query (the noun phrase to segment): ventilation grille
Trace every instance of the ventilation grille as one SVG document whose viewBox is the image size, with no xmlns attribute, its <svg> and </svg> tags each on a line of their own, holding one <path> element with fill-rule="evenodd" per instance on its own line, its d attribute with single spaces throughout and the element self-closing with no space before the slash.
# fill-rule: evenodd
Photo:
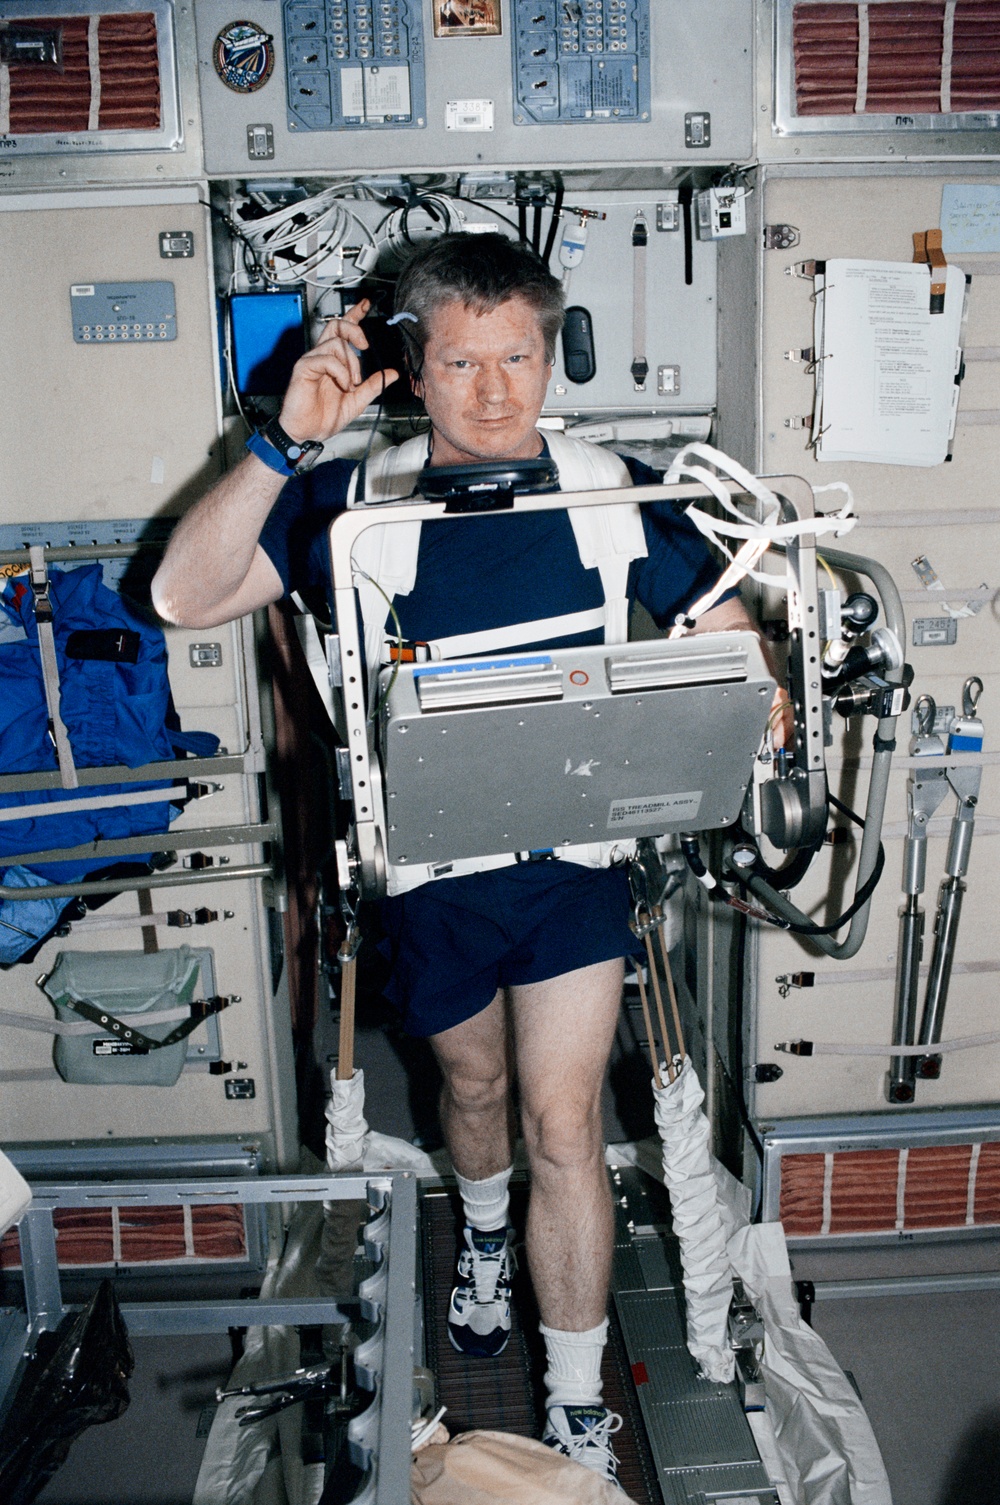
<svg viewBox="0 0 1000 1505">
<path fill-rule="evenodd" d="M 151 12 L 127 12 L 92 16 L 19 18 L 20 25 L 61 31 L 62 69 L 22 64 L 0 65 L 0 130 L 13 135 L 34 135 L 67 132 L 156 131 L 161 127 L 161 94 L 156 15 Z"/>
<path fill-rule="evenodd" d="M 221 1204 L 217 1205 L 171 1207 L 55 1209 L 53 1213 L 59 1268 L 247 1261 L 248 1247 L 243 1207 Z M 0 1271 L 21 1268 L 21 1253 L 16 1228 L 0 1241 Z"/>
<path fill-rule="evenodd" d="M 1000 1142 L 986 1142 L 892 1150 L 868 1150 L 782 1155 L 781 1162 L 780 1220 L 788 1237 L 819 1237 L 1000 1225 Z"/>
<path fill-rule="evenodd" d="M 905 3 L 796 3 L 793 10 L 794 89 L 796 113 L 801 116 L 864 114 L 945 114 L 1000 109 L 1000 3 L 996 0 L 915 0 Z"/>
</svg>

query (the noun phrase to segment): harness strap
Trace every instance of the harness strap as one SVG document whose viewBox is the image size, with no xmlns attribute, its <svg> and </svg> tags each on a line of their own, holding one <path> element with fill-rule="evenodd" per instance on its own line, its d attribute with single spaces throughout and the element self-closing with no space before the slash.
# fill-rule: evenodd
<svg viewBox="0 0 1000 1505">
<path fill-rule="evenodd" d="M 61 1037 L 94 1036 L 106 1032 L 106 1025 L 86 1021 L 72 1022 L 39 1018 L 9 1010 L 0 1010 L 0 1026 L 8 1026 Z M 143 1022 L 147 1027 L 154 1024 L 169 1023 L 190 1019 L 190 1007 L 185 1005 L 169 1009 L 152 1011 L 142 1015 Z"/>
<path fill-rule="evenodd" d="M 596 608 L 567 615 L 525 623 L 516 623 L 504 628 L 492 629 L 433 640 L 428 644 L 433 658 L 450 659 L 483 652 L 501 651 L 550 639 L 570 636 L 605 627 L 606 613 L 604 608 Z"/>
<path fill-rule="evenodd" d="M 66 789 L 77 789 L 79 784 L 68 733 L 60 713 L 60 686 L 54 636 L 53 619 L 44 546 L 32 544 L 29 548 L 31 589 L 34 597 L 35 616 L 41 664 L 48 714 L 48 727 L 55 746 L 62 787 Z"/>
<path fill-rule="evenodd" d="M 344 722 L 342 702 L 339 697 L 333 694 L 329 662 L 314 617 L 305 607 L 296 593 L 292 597 L 301 608 L 294 617 L 294 626 L 310 674 L 324 707 L 341 739 L 346 741 L 346 726 Z"/>
<path fill-rule="evenodd" d="M 92 1024 L 131 1044 L 137 1045 L 148 1051 L 155 1051 L 181 1042 L 205 1019 L 220 1012 L 239 999 L 234 995 L 230 997 L 216 996 L 209 999 L 192 1001 L 182 1012 L 182 1021 L 162 1039 L 149 1036 L 112 1015 L 88 1000 L 64 997 L 59 1004 L 81 1015 Z M 153 1016 L 139 1015 L 147 1026 L 153 1021 Z M 176 1015 L 177 1011 L 167 1011 Z"/>
</svg>

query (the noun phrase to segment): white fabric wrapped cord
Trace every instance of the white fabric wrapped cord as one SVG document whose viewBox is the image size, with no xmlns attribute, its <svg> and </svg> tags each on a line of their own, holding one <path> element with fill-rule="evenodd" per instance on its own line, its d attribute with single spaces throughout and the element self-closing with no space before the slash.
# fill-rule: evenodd
<svg viewBox="0 0 1000 1505">
<path fill-rule="evenodd" d="M 690 1059 L 686 1057 L 675 1081 L 658 1088 L 654 1084 L 655 1116 L 662 1143 L 664 1182 L 670 1195 L 674 1231 L 680 1242 L 686 1295 L 687 1343 L 705 1378 L 715 1382 L 728 1382 L 734 1377 L 735 1359 L 727 1341 L 727 1321 L 732 1295 L 732 1283 L 726 1246 L 727 1236 L 719 1204 L 709 1144 L 709 1124 L 702 1110 L 704 1094 Z M 660 1075 L 666 1083 L 667 1070 L 664 1065 Z"/>
<path fill-rule="evenodd" d="M 337 1172 L 358 1171 L 363 1169 L 365 1143 L 369 1130 L 364 1114 L 365 1091 L 363 1070 L 356 1068 L 350 1080 L 338 1080 L 335 1074 L 331 1074 L 331 1096 L 326 1111 L 327 1126 L 326 1135 L 327 1163 L 330 1170 Z"/>
<path fill-rule="evenodd" d="M 708 1121 L 701 1110 L 704 1094 L 688 1058 L 674 1082 L 654 1090 L 656 1123 L 661 1137 L 664 1180 L 670 1196 L 674 1230 L 680 1242 L 687 1304 L 688 1347 L 707 1379 L 722 1381 L 733 1378 L 734 1360 L 727 1339 L 727 1319 L 735 1273 L 761 1311 L 765 1330 L 762 1364 L 768 1413 L 790 1493 L 798 1505 L 892 1505 L 890 1489 L 878 1445 L 862 1404 L 822 1338 L 802 1320 L 796 1301 L 783 1229 L 779 1223 L 749 1225 L 747 1208 L 736 1195 L 725 1196 L 721 1183 L 730 1179 L 710 1154 Z"/>
<path fill-rule="evenodd" d="M 363 1069 L 355 1069 L 352 1079 L 341 1081 L 331 1074 L 332 1094 L 326 1109 L 327 1128 L 326 1133 L 327 1166 L 329 1170 L 340 1173 L 409 1170 L 426 1177 L 437 1177 L 450 1171 L 450 1164 L 444 1151 L 432 1157 L 406 1140 L 371 1130 L 364 1116 L 365 1091 Z"/>
</svg>

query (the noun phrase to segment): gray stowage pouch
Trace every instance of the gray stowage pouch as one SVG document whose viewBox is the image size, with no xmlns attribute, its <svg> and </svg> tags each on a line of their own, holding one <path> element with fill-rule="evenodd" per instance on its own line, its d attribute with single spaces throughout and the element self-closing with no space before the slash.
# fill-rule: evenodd
<svg viewBox="0 0 1000 1505">
<path fill-rule="evenodd" d="M 194 999 L 201 961 L 186 944 L 177 948 L 149 954 L 138 952 L 60 952 L 43 988 L 55 1006 L 57 1018 L 63 1022 L 83 1023 L 83 1016 L 69 1006 L 69 1000 L 82 999 L 131 1024 L 150 1038 L 162 1040 L 181 1023 L 181 1019 L 145 1025 L 142 1016 L 182 1007 Z M 179 1077 L 187 1052 L 187 1039 L 156 1050 L 136 1049 L 112 1034 L 94 1033 L 55 1037 L 54 1064 L 63 1081 L 76 1084 L 129 1086 L 144 1085 L 173 1086 Z"/>
</svg>

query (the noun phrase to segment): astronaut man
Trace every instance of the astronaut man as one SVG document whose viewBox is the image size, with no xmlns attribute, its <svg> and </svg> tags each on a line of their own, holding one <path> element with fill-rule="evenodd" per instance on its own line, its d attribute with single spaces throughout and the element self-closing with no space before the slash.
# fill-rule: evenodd
<svg viewBox="0 0 1000 1505">
<path fill-rule="evenodd" d="M 612 1206 L 603 1155 L 601 1090 L 618 1016 L 625 957 L 639 949 L 630 929 L 626 873 L 565 858 L 517 862 L 513 853 L 504 866 L 426 881 L 382 902 L 393 972 L 387 991 L 410 1033 L 429 1037 L 443 1076 L 441 1119 L 466 1215 L 447 1325 L 453 1346 L 486 1362 L 505 1346 L 510 1329 L 511 1236 L 508 1212 L 515 1120 L 512 1083 L 530 1168 L 526 1248 L 547 1353 L 547 1412 L 543 1440 L 613 1481 L 617 1466 L 611 1439 L 621 1422 L 603 1403 L 601 1376 L 613 1235 Z M 366 299 L 328 323 L 318 343 L 296 363 L 278 418 L 247 443 L 250 453 L 180 520 L 153 584 L 153 600 L 164 620 L 197 629 L 217 626 L 307 585 L 329 584 L 326 530 L 359 482 L 353 463 L 340 459 L 303 470 L 317 448 L 360 416 L 401 373 L 390 369 L 361 378 Z M 538 427 L 563 314 L 561 286 L 526 245 L 493 235 L 443 235 L 421 247 L 403 269 L 395 293 L 410 382 L 430 422 L 399 463 L 388 454 L 389 496 L 409 496 L 420 467 L 532 458 L 557 448 Z M 423 524 L 412 589 L 394 599 L 400 630 L 407 643 L 458 636 L 475 634 L 478 654 L 487 631 L 527 623 L 524 649 L 601 643 L 599 620 L 605 600 L 599 569 L 584 563 L 565 511 L 489 515 Z M 628 564 L 627 599 L 640 599 L 660 626 L 671 624 L 720 574 L 699 534 L 669 508 L 641 508 L 643 532 Z M 647 467 L 559 435 L 561 485 L 572 491 L 590 474 L 619 485 L 659 480 Z M 731 592 L 699 620 L 696 631 L 753 628 L 740 600 Z"/>
</svg>

